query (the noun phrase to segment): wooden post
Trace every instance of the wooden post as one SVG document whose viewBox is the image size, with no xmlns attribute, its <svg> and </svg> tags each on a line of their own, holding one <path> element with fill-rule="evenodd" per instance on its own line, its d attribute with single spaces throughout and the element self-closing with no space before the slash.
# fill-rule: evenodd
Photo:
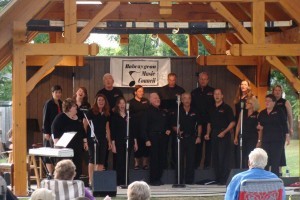
<svg viewBox="0 0 300 200">
<path fill-rule="evenodd" d="M 12 115 L 13 127 L 12 125 L 13 135 L 13 143 L 14 147 L 13 152 L 14 174 L 14 181 L 15 187 L 14 191 L 17 196 L 27 196 L 27 167 L 26 160 L 27 152 L 26 141 L 27 141 L 26 112 L 26 57 L 24 53 L 24 46 L 26 39 L 25 35 L 26 31 L 26 23 L 15 22 L 13 32 L 13 75 L 12 102 L 13 100 L 12 108 L 13 112 Z"/>
<path fill-rule="evenodd" d="M 65 19 L 64 29 L 65 31 L 65 35 L 64 33 L 65 39 L 65 43 L 73 43 L 73 44 L 77 42 L 76 38 L 77 36 L 77 10 L 76 1 L 74 0 L 64 0 Z"/>
<path fill-rule="evenodd" d="M 188 40 L 188 55 L 191 56 L 197 56 L 198 54 L 198 41 L 196 37 L 192 35 L 189 35 Z"/>
<path fill-rule="evenodd" d="M 263 1 L 254 1 L 252 4 L 252 25 L 253 43 L 256 44 L 264 44 L 265 42 L 265 2 Z"/>
</svg>

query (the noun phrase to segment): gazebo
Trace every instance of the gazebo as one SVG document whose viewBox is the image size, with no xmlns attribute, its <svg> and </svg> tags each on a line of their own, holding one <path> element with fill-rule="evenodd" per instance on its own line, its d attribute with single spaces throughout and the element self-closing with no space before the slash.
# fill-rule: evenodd
<svg viewBox="0 0 300 200">
<path fill-rule="evenodd" d="M 242 70 L 243 66 L 255 66 L 255 79 L 251 86 L 261 102 L 268 88 L 269 74 L 271 68 L 275 68 L 284 74 L 296 92 L 300 93 L 300 32 L 299 28 L 300 18 L 299 8 L 300 0 L 160 0 L 105 0 L 99 1 L 89 0 L 82 4 L 75 0 L 12 0 L 0 14 L 0 70 L 12 60 L 13 66 L 13 137 L 14 151 L 13 151 L 15 194 L 25 196 L 27 192 L 26 157 L 26 135 L 27 97 L 41 80 L 59 66 L 84 66 L 84 56 L 97 55 L 99 48 L 96 44 L 83 44 L 91 32 L 111 34 L 120 34 L 120 43 L 124 44 L 128 43 L 129 34 L 156 34 L 159 39 L 164 42 L 179 56 L 187 56 L 194 57 L 196 63 L 200 66 L 222 66 L 241 80 L 248 77 Z M 184 54 L 166 35 L 171 33 L 188 34 L 188 55 Z M 33 44 L 29 42 L 40 32 L 49 32 L 50 44 Z M 204 45 L 210 55 L 198 55 L 199 42 Z M 41 66 L 27 79 L 27 66 Z M 297 68 L 298 74 L 294 74 L 290 71 L 292 67 Z M 204 35 L 210 36 L 215 43 L 208 41 Z"/>
</svg>

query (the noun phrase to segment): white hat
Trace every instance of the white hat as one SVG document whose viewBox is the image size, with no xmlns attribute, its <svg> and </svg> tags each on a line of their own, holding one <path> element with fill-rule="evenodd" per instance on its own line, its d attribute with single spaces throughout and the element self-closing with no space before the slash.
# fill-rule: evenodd
<svg viewBox="0 0 300 200">
<path fill-rule="evenodd" d="M 55 196 L 56 197 L 54 193 L 52 191 L 45 188 L 38 188 L 40 189 L 35 190 L 32 194 L 30 199 L 33 200 L 55 200 Z"/>
</svg>

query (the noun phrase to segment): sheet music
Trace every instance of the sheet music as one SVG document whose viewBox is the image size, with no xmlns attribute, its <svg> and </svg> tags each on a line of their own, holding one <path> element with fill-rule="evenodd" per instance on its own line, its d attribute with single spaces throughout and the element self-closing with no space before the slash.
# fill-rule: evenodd
<svg viewBox="0 0 300 200">
<path fill-rule="evenodd" d="M 78 132 L 65 132 L 62 136 L 57 142 L 54 146 L 57 147 L 66 147 L 75 135 Z"/>
</svg>

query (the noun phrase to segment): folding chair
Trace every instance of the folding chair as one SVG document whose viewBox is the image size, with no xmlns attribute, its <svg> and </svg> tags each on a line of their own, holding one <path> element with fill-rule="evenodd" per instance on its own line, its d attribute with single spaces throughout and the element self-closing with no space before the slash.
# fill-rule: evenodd
<svg viewBox="0 0 300 200">
<path fill-rule="evenodd" d="M 239 200 L 282 200 L 284 187 L 282 180 L 278 178 L 273 178 L 275 179 L 251 179 L 242 181 L 240 188 Z"/>
</svg>

